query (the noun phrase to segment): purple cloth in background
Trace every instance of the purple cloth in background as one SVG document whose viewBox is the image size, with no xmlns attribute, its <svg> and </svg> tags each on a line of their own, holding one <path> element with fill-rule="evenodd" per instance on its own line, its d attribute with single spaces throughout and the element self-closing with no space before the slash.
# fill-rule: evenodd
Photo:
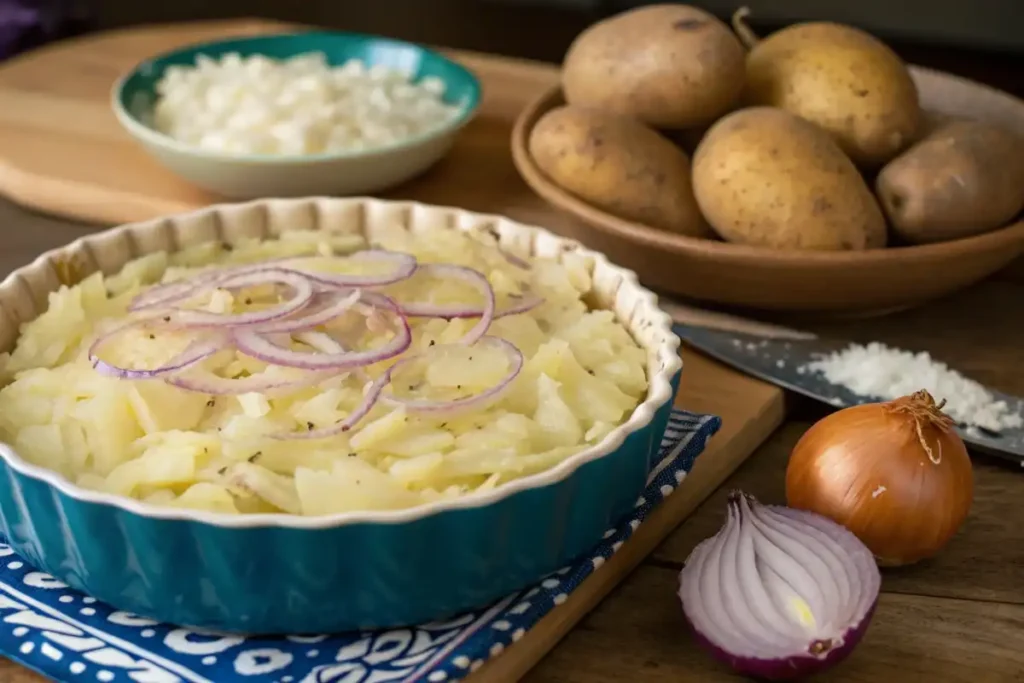
<svg viewBox="0 0 1024 683">
<path fill-rule="evenodd" d="M 51 41 L 79 34 L 90 28 L 92 16 L 91 7 L 83 0 L 0 0 L 0 61 L 26 50 L 40 46 Z"/>
</svg>

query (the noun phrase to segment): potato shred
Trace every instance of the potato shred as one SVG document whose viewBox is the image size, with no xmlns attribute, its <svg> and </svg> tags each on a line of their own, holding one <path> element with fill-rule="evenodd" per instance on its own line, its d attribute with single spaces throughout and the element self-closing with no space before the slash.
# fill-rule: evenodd
<svg viewBox="0 0 1024 683">
<path fill-rule="evenodd" d="M 236 514 L 268 512 L 307 515 L 405 508 L 482 491 L 550 468 L 599 441 L 628 418 L 647 392 L 647 355 L 610 311 L 588 307 L 592 264 L 580 253 L 527 261 L 502 251 L 493 235 L 440 228 L 413 233 L 398 226 L 377 233 L 371 246 L 361 236 L 297 231 L 269 240 L 252 240 L 230 246 L 211 241 L 176 253 L 155 253 L 130 262 L 116 275 L 95 274 L 51 294 L 47 311 L 22 327 L 16 348 L 1 358 L 5 386 L 0 392 L 0 434 L 25 460 L 55 471 L 82 487 L 166 506 Z"/>
</svg>

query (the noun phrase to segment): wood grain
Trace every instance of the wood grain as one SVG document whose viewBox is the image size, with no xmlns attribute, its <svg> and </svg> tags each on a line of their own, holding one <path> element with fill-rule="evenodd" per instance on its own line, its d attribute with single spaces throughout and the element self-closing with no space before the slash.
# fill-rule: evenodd
<svg viewBox="0 0 1024 683">
<path fill-rule="evenodd" d="M 882 598 L 864 640 L 845 663 L 814 679 L 820 683 L 1007 683 L 1024 680 L 1024 606 L 998 604 L 886 593 Z M 712 659 L 689 638 L 676 597 L 678 569 L 647 564 L 621 586 L 523 680 L 527 683 L 618 683 L 640 681 L 647 683 L 721 683 L 746 681 Z"/>
<path fill-rule="evenodd" d="M 1004 467 L 985 463 L 975 463 L 975 502 L 965 525 L 938 557 L 914 566 L 883 572 L 883 588 L 885 592 L 1024 605 L 1024 528 L 1021 522 L 1020 501 L 1024 500 L 1024 477 L 1015 476 Z M 716 532 L 721 524 L 728 490 L 736 488 L 753 493 L 766 503 L 785 503 L 783 472 L 792 446 L 811 424 L 806 422 L 790 422 L 772 436 L 752 459 L 730 479 L 729 484 L 707 499 L 700 511 L 659 547 L 651 558 L 667 566 L 681 568 L 686 558 L 697 543 Z"/>
<path fill-rule="evenodd" d="M 90 86 L 63 71 L 59 44 L 22 59 L 21 68 L 0 69 L 0 98 L 4 88 L 19 90 L 19 107 L 43 110 L 42 117 L 26 116 L 26 110 L 0 112 L 0 159 L 24 158 L 24 163 L 0 165 L 0 177 L 23 203 L 99 221 L 131 220 L 205 205 L 211 198 L 174 182 L 129 142 L 123 145 L 106 112 L 105 89 L 95 85 L 99 80 L 112 78 L 144 55 L 208 36 L 158 28 L 148 32 L 80 39 L 78 48 L 89 47 L 87 65 L 96 78 Z M 691 475 L 662 507 L 645 522 L 626 545 L 541 624 L 473 678 L 477 681 L 510 680 L 520 677 L 703 500 L 781 423 L 785 412 L 781 390 L 743 376 L 687 351 L 686 368 L 678 403 L 690 409 L 722 415 L 725 425 Z M 458 58 L 484 78 L 485 95 L 481 113 L 461 137 L 453 153 L 430 173 L 391 195 L 488 211 L 551 226 L 552 212 L 521 183 L 508 155 L 508 134 L 522 101 L 549 84 L 553 74 L 549 67 L 464 53 Z M 10 269 L 74 237 L 75 228 L 39 218 L 37 225 L 54 227 L 53 231 L 18 230 L 0 256 L 0 266 Z M 106 162 L 94 171 L 83 166 L 65 170 L 56 188 L 45 186 L 54 177 L 33 152 L 56 153 L 72 144 L 84 144 L 86 157 L 98 158 L 102 153 Z M 274 25 L 249 22 L 239 25 L 221 25 L 209 30 L 223 34 L 244 34 L 278 28 Z M 56 133 L 39 136 L 43 147 L 24 147 L 28 131 L 11 124 L 13 120 Z M 49 112 L 67 102 L 75 103 L 76 122 L 66 126 Z M 34 83 L 46 73 L 60 74 L 43 92 L 36 92 Z M 17 680 L 33 680 L 32 674 L 11 669 Z M 488 88 L 489 81 L 501 87 Z"/>
<path fill-rule="evenodd" d="M 624 578 L 758 447 L 780 424 L 784 417 L 783 391 L 764 383 L 738 374 L 716 362 L 684 348 L 684 378 L 675 405 L 697 412 L 716 414 L 723 418 L 723 426 L 683 483 L 638 529 L 631 538 L 614 556 L 572 593 L 568 601 L 554 610 L 521 640 L 467 679 L 473 683 L 517 680 L 527 673 L 560 639 Z M 9 661 L 0 661 L 0 683 L 33 683 L 43 679 Z"/>
<path fill-rule="evenodd" d="M 784 404 L 781 390 L 759 381 L 738 375 L 725 367 L 688 349 L 683 349 L 684 379 L 675 405 L 695 412 L 721 415 L 724 424 L 684 481 L 640 527 L 623 547 L 573 593 L 565 604 L 554 610 L 529 631 L 522 640 L 468 679 L 473 683 L 519 680 L 560 639 L 654 549 L 656 545 L 684 519 L 742 463 L 778 426 L 784 418 Z"/>
<path fill-rule="evenodd" d="M 0 192 L 25 205 L 51 213 L 99 223 L 123 223 L 198 208 L 218 200 L 213 196 L 192 186 L 161 167 L 121 130 L 109 106 L 110 91 L 117 78 L 145 58 L 183 45 L 221 37 L 284 31 L 290 25 L 254 19 L 144 27 L 96 34 L 58 43 L 3 63 L 0 72 Z M 481 78 L 484 94 L 479 115 L 460 137 L 455 150 L 442 164 L 418 180 L 397 190 L 393 196 L 459 205 L 466 208 L 504 212 L 520 220 L 549 219 L 552 213 L 518 178 L 507 149 L 512 123 L 525 102 L 557 81 L 557 70 L 548 65 L 469 52 L 451 53 Z"/>
<path fill-rule="evenodd" d="M 1024 585 L 1024 481 L 1020 473 L 978 462 L 975 502 L 968 523 L 943 554 L 931 562 L 885 576 L 883 598 L 866 640 L 848 662 L 817 681 L 853 683 L 1022 683 Z M 696 649 L 684 629 L 675 595 L 676 573 L 691 548 L 721 524 L 724 492 L 739 487 L 768 500 L 780 500 L 785 457 L 808 424 L 806 420 L 789 424 L 756 453 L 637 570 L 525 677 L 529 683 L 678 683 L 714 683 L 741 680 Z M 914 350 L 927 350 L 966 373 L 1005 391 L 1024 395 L 1024 317 L 1020 313 L 1024 286 L 991 280 L 948 299 L 891 318 L 819 324 L 800 319 L 778 321 L 861 341 L 879 340 Z M 483 77 L 486 91 L 483 110 L 446 163 L 394 195 L 505 213 L 517 219 L 560 229 L 568 219 L 555 215 L 523 185 L 509 160 L 507 141 L 511 123 L 521 104 L 554 81 L 551 67 L 462 53 L 461 57 Z M 41 216 L 0 200 L 0 272 L 24 263 L 46 249 L 66 243 L 95 227 Z M 110 53 L 94 52 L 84 59 L 83 68 L 111 79 L 143 53 L 166 48 L 148 37 Z M 34 79 L 19 80 L 17 87 L 34 93 L 45 79 L 55 79 L 68 98 L 105 96 L 105 88 L 41 68 Z M 39 683 L 43 678 L 7 661 L 0 663 L 0 683 Z M 749 389 L 721 390 L 709 371 L 703 392 L 729 405 Z M 485 669 L 487 683 L 514 680 L 521 670 L 510 663 L 508 670 Z M 101 221 L 111 207 L 99 201 L 87 208 L 92 220 Z M 544 625 L 554 639 L 572 624 L 558 619 Z M 98 144 L 96 159 L 119 162 L 125 160 Z M 689 381 L 696 392 L 700 366 L 694 361 L 687 368 Z M 694 470 L 691 482 L 711 466 L 709 457 Z M 820 415 L 805 404 L 796 406 L 807 419 Z M 225 24 L 206 24 L 211 35 L 222 35 Z M 624 559 L 615 571 L 626 573 L 632 565 Z M 679 506 L 684 498 L 677 492 L 669 502 Z M 725 476 L 728 468 L 705 476 Z M 598 601 L 604 587 L 587 600 Z"/>
<path fill-rule="evenodd" d="M 52 45 L 5 62 L 0 69 L 0 192 L 27 206 L 76 219 L 101 223 L 129 222 L 205 206 L 217 198 L 194 187 L 158 165 L 120 129 L 109 107 L 110 90 L 117 78 L 146 57 L 187 44 L 220 37 L 257 34 L 288 29 L 297 25 L 257 19 L 148 26 L 90 35 Z M 480 76 L 484 95 L 479 116 L 460 137 L 455 150 L 444 163 L 421 178 L 392 192 L 391 196 L 457 204 L 469 209 L 499 211 L 524 222 L 545 222 L 546 226 L 570 235 L 587 234 L 583 221 L 552 211 L 520 180 L 508 153 L 513 121 L 529 102 L 559 82 L 555 65 L 465 51 L 445 50 Z M 1024 278 L 1024 260 L 1005 272 Z"/>
<path fill-rule="evenodd" d="M 560 187 L 542 170 L 528 148 L 531 135 L 545 116 L 566 103 L 561 88 L 556 85 L 526 106 L 512 129 L 511 156 L 525 182 L 555 208 L 578 219 L 582 228 L 569 236 L 604 252 L 617 254 L 618 262 L 643 274 L 649 286 L 711 305 L 832 315 L 877 315 L 915 306 L 967 287 L 1007 267 L 1024 250 L 1024 219 L 971 238 L 897 249 L 834 252 L 768 249 L 694 237 L 662 230 L 609 213 Z M 1003 122 L 1024 133 L 1024 103 L 1008 95 L 950 75 L 912 66 L 910 70 L 924 104 L 943 111 Z"/>
</svg>

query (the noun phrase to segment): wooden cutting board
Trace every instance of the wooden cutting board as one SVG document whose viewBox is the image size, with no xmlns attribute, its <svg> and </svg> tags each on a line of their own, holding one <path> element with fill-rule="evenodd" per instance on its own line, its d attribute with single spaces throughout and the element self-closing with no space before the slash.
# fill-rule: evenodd
<svg viewBox="0 0 1024 683">
<path fill-rule="evenodd" d="M 185 45 L 224 37 L 281 31 L 297 27 L 263 20 L 237 20 L 144 27 L 95 34 L 51 45 L 0 64 L 0 194 L 43 212 L 99 223 L 124 223 L 197 208 L 219 201 L 217 197 L 196 188 L 159 166 L 120 128 L 108 104 L 115 80 L 144 58 Z M 511 125 L 526 102 L 558 81 L 557 70 L 549 65 L 481 54 L 447 51 L 479 75 L 485 94 L 478 117 L 463 132 L 453 152 L 444 161 L 420 179 L 393 192 L 391 196 L 503 213 L 526 222 L 543 220 L 550 228 L 567 219 L 555 214 L 519 180 L 508 151 Z"/>
<path fill-rule="evenodd" d="M 219 37 L 276 31 L 288 27 L 261 19 L 141 28 L 95 35 L 55 45 L 13 60 L 0 67 L 0 192 L 38 210 L 99 223 L 128 222 L 201 207 L 217 200 L 181 181 L 154 163 L 121 131 L 107 106 L 110 88 L 119 75 L 147 56 L 183 45 Z M 779 389 L 737 373 L 686 350 L 684 376 L 677 405 L 692 411 L 720 415 L 724 424 L 683 484 L 649 517 L 617 554 L 517 643 L 472 676 L 474 683 L 517 680 L 641 561 L 772 433 L 784 417 L 783 393 Z M 485 92 L 480 115 L 463 133 L 451 155 L 424 177 L 393 192 L 391 196 L 496 213 L 557 230 L 570 218 L 559 215 L 528 190 L 515 171 L 508 151 L 512 122 L 524 104 L 557 81 L 557 71 L 548 65 L 478 54 L 452 52 L 457 59 L 475 71 L 482 80 Z M 23 683 L 42 679 L 6 661 L 0 663 L 0 680 Z"/>
<path fill-rule="evenodd" d="M 716 414 L 722 418 L 723 425 L 681 485 L 643 523 L 617 553 L 573 592 L 564 604 L 554 609 L 519 641 L 468 679 L 470 683 L 491 683 L 518 680 L 552 648 L 566 633 L 639 564 L 671 532 L 733 472 L 782 422 L 785 414 L 784 397 L 781 389 L 738 373 L 689 349 L 682 352 L 684 362 L 683 379 L 675 405 L 694 412 Z M 665 595 L 666 600 L 676 599 L 674 595 Z"/>
</svg>

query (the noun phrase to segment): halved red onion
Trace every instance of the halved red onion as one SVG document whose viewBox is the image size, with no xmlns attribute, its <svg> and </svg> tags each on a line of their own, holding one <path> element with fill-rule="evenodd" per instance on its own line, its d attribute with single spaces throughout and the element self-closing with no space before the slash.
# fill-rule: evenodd
<svg viewBox="0 0 1024 683">
<path fill-rule="evenodd" d="M 679 593 L 687 619 L 699 640 L 712 654 L 745 675 L 768 680 L 787 680 L 802 677 L 831 666 L 846 657 L 864 634 L 877 601 L 881 579 L 875 560 L 867 547 L 845 528 L 815 513 L 775 506 L 764 506 L 748 495 L 736 492 L 730 496 L 726 524 L 719 533 L 699 544 L 690 555 L 680 576 Z"/>
<path fill-rule="evenodd" d="M 280 268 L 263 268 L 235 274 L 215 281 L 216 286 L 222 288 L 238 288 L 271 284 L 283 284 L 292 289 L 292 297 L 282 303 L 262 310 L 233 314 L 223 314 L 200 310 L 174 309 L 174 322 L 192 327 L 244 327 L 276 321 L 287 317 L 303 309 L 311 300 L 314 294 L 313 284 L 303 274 Z"/>
<path fill-rule="evenodd" d="M 317 293 L 309 305 L 294 316 L 284 318 L 256 324 L 255 328 L 264 333 L 280 333 L 307 330 L 324 325 L 340 316 L 358 302 L 360 298 L 360 290 L 353 290 L 348 293 L 338 290 L 334 291 Z"/>
<path fill-rule="evenodd" d="M 398 397 L 383 393 L 380 399 L 392 405 L 402 406 L 411 412 L 450 416 L 457 414 L 469 409 L 481 407 L 485 404 L 498 398 L 509 386 L 522 369 L 524 362 L 523 354 L 514 344 L 500 337 L 486 336 L 477 341 L 479 345 L 496 347 L 505 354 L 509 362 L 509 369 L 505 377 L 492 387 L 474 395 L 447 401 Z M 390 367 L 387 373 L 389 377 L 406 365 L 422 358 L 421 354 L 402 359 Z M 442 350 L 444 346 L 433 346 L 429 352 L 436 352 Z"/>
<path fill-rule="evenodd" d="M 363 399 L 359 406 L 355 409 L 344 419 L 330 426 L 301 431 L 286 432 L 273 435 L 275 439 L 319 439 L 332 437 L 350 430 L 369 413 L 377 402 L 383 390 L 390 380 L 390 371 L 386 371 L 377 378 L 368 384 L 364 391 Z"/>
<path fill-rule="evenodd" d="M 395 283 L 408 278 L 416 271 L 418 264 L 414 256 L 406 253 L 383 250 L 364 250 L 353 254 L 347 258 L 353 260 L 390 261 L 393 266 L 391 270 L 380 274 L 334 274 L 303 270 L 301 266 L 302 262 L 319 257 L 297 257 L 283 260 L 282 265 L 295 269 L 316 283 L 332 287 L 358 287 L 381 286 Z"/>
<path fill-rule="evenodd" d="M 471 345 L 485 335 L 495 315 L 496 305 L 496 296 L 486 276 L 478 271 L 467 267 L 449 264 L 421 264 L 419 270 L 442 276 L 458 279 L 471 285 L 479 291 L 484 299 L 483 307 L 417 302 L 400 302 L 399 306 L 405 315 L 411 317 L 480 317 L 479 321 L 461 340 L 462 344 Z M 444 311 L 462 311 L 466 314 L 459 316 L 445 315 Z"/>
<path fill-rule="evenodd" d="M 227 337 L 218 334 L 204 335 L 191 342 L 183 351 L 167 362 L 155 368 L 141 369 L 119 367 L 100 357 L 105 347 L 127 332 L 151 327 L 162 319 L 151 317 L 130 322 L 102 335 L 95 340 L 88 350 L 88 358 L 94 369 L 101 374 L 122 379 L 142 380 L 158 378 L 187 369 L 223 349 L 227 343 Z"/>
<path fill-rule="evenodd" d="M 245 354 L 268 363 L 309 370 L 342 370 L 377 363 L 394 357 L 404 352 L 411 345 L 412 335 L 407 320 L 400 314 L 394 311 L 388 311 L 394 319 L 394 336 L 381 347 L 359 351 L 345 350 L 330 352 L 321 351 L 313 353 L 293 350 L 287 346 L 285 340 L 280 339 L 274 334 L 265 334 L 255 329 L 240 327 L 232 330 L 232 338 L 238 350 Z M 365 307 L 371 313 L 379 309 L 371 307 Z"/>
</svg>

